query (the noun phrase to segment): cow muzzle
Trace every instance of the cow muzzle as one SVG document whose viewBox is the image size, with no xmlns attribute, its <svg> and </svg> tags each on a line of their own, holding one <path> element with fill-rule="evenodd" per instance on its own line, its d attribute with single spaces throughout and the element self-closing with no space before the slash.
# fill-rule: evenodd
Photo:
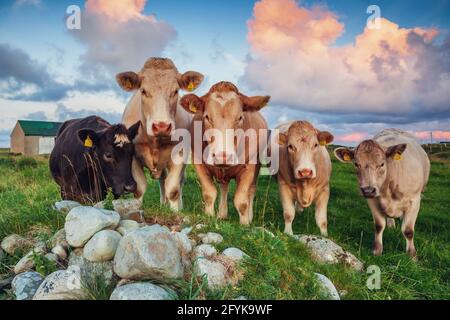
<svg viewBox="0 0 450 320">
<path fill-rule="evenodd" d="M 153 135 L 158 136 L 170 136 L 172 132 L 172 123 L 168 122 L 153 122 L 152 126 L 151 127 Z"/>
<path fill-rule="evenodd" d="M 297 179 L 309 179 L 314 178 L 314 171 L 311 169 L 307 168 L 303 168 L 298 170 L 297 169 L 296 175 Z"/>
<path fill-rule="evenodd" d="M 378 191 L 377 188 L 369 186 L 365 187 L 361 187 L 360 189 L 362 194 L 365 198 L 374 198 L 378 195 Z"/>
<path fill-rule="evenodd" d="M 133 193 L 135 192 L 137 188 L 137 184 L 134 182 L 132 183 L 130 183 L 126 184 L 124 188 L 126 192 Z"/>
</svg>

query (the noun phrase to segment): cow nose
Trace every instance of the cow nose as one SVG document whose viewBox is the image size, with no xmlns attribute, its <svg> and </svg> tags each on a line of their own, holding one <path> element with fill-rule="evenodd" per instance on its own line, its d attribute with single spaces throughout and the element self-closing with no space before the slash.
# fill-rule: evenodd
<svg viewBox="0 0 450 320">
<path fill-rule="evenodd" d="M 137 187 L 136 183 L 130 183 L 126 185 L 125 186 L 125 190 L 128 192 L 135 192 Z"/>
<path fill-rule="evenodd" d="M 161 122 L 154 122 L 152 126 L 152 130 L 155 135 L 168 135 L 170 134 L 172 129 L 172 125 L 171 123 Z"/>
<path fill-rule="evenodd" d="M 213 153 L 214 162 L 217 164 L 226 164 L 228 165 L 233 164 L 234 158 L 233 154 L 229 154 L 225 152 L 219 152 L 217 153 Z"/>
<path fill-rule="evenodd" d="M 368 186 L 369 187 L 361 187 L 360 189 L 364 197 L 366 197 L 370 198 L 375 196 L 376 194 L 376 188 Z"/>
<path fill-rule="evenodd" d="M 311 177 L 313 172 L 311 169 L 310 169 L 304 168 L 306 169 L 302 169 L 298 171 L 298 173 L 299 177 L 306 178 Z"/>
</svg>

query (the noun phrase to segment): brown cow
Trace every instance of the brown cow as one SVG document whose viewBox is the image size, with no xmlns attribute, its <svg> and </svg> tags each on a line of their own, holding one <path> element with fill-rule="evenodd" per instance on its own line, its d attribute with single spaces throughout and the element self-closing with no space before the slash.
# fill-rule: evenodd
<svg viewBox="0 0 450 320">
<path fill-rule="evenodd" d="M 374 255 L 381 255 L 383 250 L 382 236 L 387 223 L 386 219 L 402 218 L 402 232 L 406 240 L 406 250 L 412 258 L 416 260 L 416 251 L 413 240 L 415 224 L 420 207 L 421 195 L 428 181 L 430 169 L 430 162 L 426 153 L 420 145 L 411 134 L 397 129 L 388 129 L 379 133 L 372 139 L 361 142 L 356 149 L 342 148 L 335 149 L 335 155 L 342 162 L 355 164 L 356 171 L 361 193 L 366 198 L 373 217 L 375 226 Z"/>
<path fill-rule="evenodd" d="M 236 179 L 237 186 L 234 198 L 234 204 L 240 216 L 240 224 L 249 225 L 253 217 L 253 204 L 256 188 L 256 181 L 260 168 L 260 163 L 257 156 L 258 150 L 262 143 L 267 145 L 267 138 L 260 141 L 261 131 L 267 133 L 267 123 L 258 111 L 269 102 L 270 96 L 260 96 L 248 97 L 239 92 L 236 86 L 229 82 L 219 82 L 211 87 L 208 93 L 201 97 L 191 94 L 184 96 L 181 100 L 181 105 L 188 111 L 195 114 L 191 130 L 194 166 L 200 181 L 205 207 L 205 212 L 209 215 L 214 216 L 214 205 L 217 195 L 217 189 L 213 182 L 214 178 L 220 185 L 221 194 L 218 217 L 222 219 L 226 218 L 228 214 L 227 200 L 228 186 L 231 179 Z M 195 127 L 200 124 L 202 130 L 196 131 Z M 239 130 L 246 133 L 240 136 L 236 134 Z M 195 147 L 196 143 L 201 143 L 200 149 Z M 215 134 L 207 135 L 215 129 Z M 207 142 L 203 139 L 205 135 Z"/>
<path fill-rule="evenodd" d="M 150 169 L 154 178 L 158 178 L 160 183 L 161 203 L 168 203 L 173 210 L 177 211 L 182 209 L 182 189 L 184 180 L 185 164 L 172 158 L 170 152 L 178 142 L 172 142 L 170 138 L 175 129 L 189 129 L 193 117 L 178 105 L 179 95 L 179 89 L 191 91 L 198 87 L 204 79 L 202 74 L 192 71 L 180 74 L 171 59 L 157 58 L 149 58 L 139 73 L 131 72 L 125 72 L 117 75 L 117 81 L 122 88 L 127 91 L 136 91 L 124 111 L 122 122 L 128 126 L 140 120 L 143 126 L 134 141 L 136 153 L 132 167 L 133 176 L 137 184 L 137 189 L 135 196 L 142 201 L 147 187 L 147 182 L 144 172 L 144 165 Z M 151 157 L 157 153 L 157 161 Z"/>
<path fill-rule="evenodd" d="M 285 233 L 292 235 L 292 223 L 295 217 L 295 208 L 297 203 L 301 209 L 309 207 L 313 202 L 315 205 L 315 217 L 317 225 L 320 229 L 322 235 L 327 236 L 327 206 L 330 192 L 329 183 L 331 172 L 331 162 L 329 154 L 325 146 L 333 141 L 333 135 L 326 131 L 319 131 L 306 121 L 297 121 L 278 126 L 280 132 L 279 136 L 280 150 L 280 165 L 278 175 L 279 190 L 284 213 L 285 225 Z"/>
</svg>

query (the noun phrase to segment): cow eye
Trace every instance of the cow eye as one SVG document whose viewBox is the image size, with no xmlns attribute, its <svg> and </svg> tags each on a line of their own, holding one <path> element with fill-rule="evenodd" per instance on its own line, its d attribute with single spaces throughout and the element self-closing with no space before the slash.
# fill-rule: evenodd
<svg viewBox="0 0 450 320">
<path fill-rule="evenodd" d="M 290 144 L 288 146 L 289 151 L 294 151 L 294 146 Z"/>
<path fill-rule="evenodd" d="M 381 164 L 380 166 L 379 164 L 379 168 L 383 168 L 385 164 L 384 162 L 382 163 Z"/>
<path fill-rule="evenodd" d="M 317 148 L 319 146 L 318 143 L 315 143 L 314 148 Z"/>
<path fill-rule="evenodd" d="M 209 116 L 208 115 L 204 115 L 204 120 L 205 120 L 209 122 L 211 122 Z"/>
<path fill-rule="evenodd" d="M 178 93 L 179 92 L 178 89 L 176 90 L 172 93 L 172 97 L 175 97 Z"/>
<path fill-rule="evenodd" d="M 241 115 L 238 120 L 240 123 L 243 119 L 243 116 Z"/>
<path fill-rule="evenodd" d="M 360 164 L 356 162 L 354 163 L 355 167 L 359 169 L 360 168 Z"/>
</svg>

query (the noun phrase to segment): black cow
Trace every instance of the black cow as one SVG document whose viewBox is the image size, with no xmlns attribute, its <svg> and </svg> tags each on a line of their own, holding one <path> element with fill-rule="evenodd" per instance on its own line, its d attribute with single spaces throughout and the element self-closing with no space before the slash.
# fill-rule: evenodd
<svg viewBox="0 0 450 320">
<path fill-rule="evenodd" d="M 61 189 L 61 197 L 65 200 L 74 200 L 83 203 L 94 203 L 105 199 L 109 187 L 116 198 L 127 192 L 135 192 L 136 184 L 131 173 L 131 167 L 134 151 L 133 140 L 139 129 L 140 121 L 135 124 L 128 129 L 122 124 L 112 125 L 98 116 L 91 116 L 83 119 L 75 119 L 64 122 L 58 131 L 55 141 L 55 146 L 50 156 L 50 170 L 54 179 Z"/>
</svg>

